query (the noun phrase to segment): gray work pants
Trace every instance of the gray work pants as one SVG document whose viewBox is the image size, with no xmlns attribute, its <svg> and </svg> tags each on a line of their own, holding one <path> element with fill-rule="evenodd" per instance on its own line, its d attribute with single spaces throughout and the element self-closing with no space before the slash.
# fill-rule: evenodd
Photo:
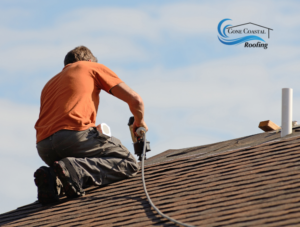
<svg viewBox="0 0 300 227">
<path fill-rule="evenodd" d="M 47 165 L 52 166 L 55 161 L 68 159 L 68 160 L 74 168 L 80 181 L 82 189 L 92 185 L 105 185 L 121 179 L 128 178 L 136 175 L 139 169 L 139 165 L 134 157 L 121 143 L 116 137 L 106 138 L 97 131 L 96 128 L 90 128 L 84 131 L 80 131 L 62 130 L 55 133 L 49 137 L 37 143 L 37 148 L 39 155 Z"/>
</svg>

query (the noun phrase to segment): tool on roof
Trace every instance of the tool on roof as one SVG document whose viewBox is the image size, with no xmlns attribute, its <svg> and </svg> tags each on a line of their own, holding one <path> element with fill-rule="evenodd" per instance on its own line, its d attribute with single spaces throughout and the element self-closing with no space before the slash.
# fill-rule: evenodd
<svg viewBox="0 0 300 227">
<path fill-rule="evenodd" d="M 258 127 L 264 131 L 267 132 L 276 130 L 280 130 L 282 128 L 273 122 L 269 120 L 266 121 L 262 121 L 260 122 Z"/>
<path fill-rule="evenodd" d="M 128 125 L 129 125 L 132 138 L 134 145 L 135 154 L 139 155 L 139 160 L 142 161 L 142 180 L 144 191 L 148 200 L 148 201 L 153 208 L 158 214 L 172 222 L 178 225 L 188 227 L 195 227 L 178 221 L 169 217 L 161 212 L 153 203 L 147 191 L 144 174 L 144 161 L 146 158 L 146 152 L 150 151 L 150 142 L 146 140 L 146 129 L 142 127 L 137 128 L 136 133 L 139 137 L 137 138 L 134 133 L 133 131 L 133 127 L 134 117 L 130 117 Z M 147 141 L 146 143 L 143 141 Z"/>
</svg>

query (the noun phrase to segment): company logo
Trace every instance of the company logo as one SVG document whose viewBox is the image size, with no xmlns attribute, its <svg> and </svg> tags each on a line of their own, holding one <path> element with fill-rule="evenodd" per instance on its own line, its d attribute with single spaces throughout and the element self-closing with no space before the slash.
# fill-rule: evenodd
<svg viewBox="0 0 300 227">
<path fill-rule="evenodd" d="M 230 20 L 232 19 L 222 19 L 218 25 L 218 31 L 219 35 L 218 38 L 220 42 L 226 45 L 236 45 L 244 43 L 244 47 L 247 48 L 257 48 L 257 47 L 266 49 L 268 48 L 268 44 L 264 39 L 268 38 L 269 40 L 270 36 L 270 30 L 274 30 L 251 22 L 243 24 L 232 26 L 231 24 L 225 25 L 222 24 L 225 22 Z"/>
</svg>

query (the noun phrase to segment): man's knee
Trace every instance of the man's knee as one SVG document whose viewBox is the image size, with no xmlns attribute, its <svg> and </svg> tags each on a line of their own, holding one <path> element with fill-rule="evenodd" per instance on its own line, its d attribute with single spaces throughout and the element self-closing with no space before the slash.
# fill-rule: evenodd
<svg viewBox="0 0 300 227">
<path fill-rule="evenodd" d="M 135 176 L 138 172 L 140 168 L 138 163 L 136 161 L 134 162 L 133 160 L 132 162 L 128 162 L 127 165 L 127 170 L 129 177 L 131 177 Z"/>
</svg>

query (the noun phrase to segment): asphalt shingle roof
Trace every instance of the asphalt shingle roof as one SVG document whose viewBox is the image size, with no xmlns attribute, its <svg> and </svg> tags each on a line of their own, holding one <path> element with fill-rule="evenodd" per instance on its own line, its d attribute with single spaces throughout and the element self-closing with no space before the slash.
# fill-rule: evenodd
<svg viewBox="0 0 300 227">
<path fill-rule="evenodd" d="M 209 145 L 177 150 L 169 150 L 147 160 L 145 168 L 145 175 L 148 192 L 154 203 L 162 212 L 182 222 L 198 226 L 294 226 L 300 223 L 300 133 L 297 127 L 291 135 L 280 139 L 280 133 L 263 133 L 251 136 Z M 89 188 L 85 196 L 71 200 L 63 199 L 61 203 L 46 206 L 42 206 L 38 203 L 33 203 L 10 212 L 0 215 L 0 225 L 7 226 L 127 226 L 174 226 L 172 223 L 160 217 L 150 206 L 144 193 L 141 181 L 141 174 L 135 177 L 116 182 L 106 186 Z"/>
</svg>

